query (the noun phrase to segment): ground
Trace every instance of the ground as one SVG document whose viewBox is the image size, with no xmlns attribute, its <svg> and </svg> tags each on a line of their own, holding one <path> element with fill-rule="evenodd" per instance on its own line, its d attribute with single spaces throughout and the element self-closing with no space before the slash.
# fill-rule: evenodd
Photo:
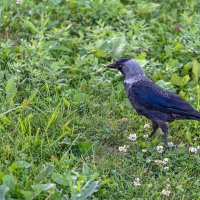
<svg viewBox="0 0 200 200">
<path fill-rule="evenodd" d="M 122 57 L 130 57 L 138 61 L 149 78 L 162 87 L 179 95 L 188 101 L 195 109 L 200 110 L 200 89 L 199 85 L 200 69 L 199 59 L 200 33 L 200 5 L 197 0 L 187 1 L 170 0 L 166 1 L 114 0 L 105 1 L 93 0 L 46 0 L 42 1 L 32 0 L 11 0 L 1 2 L 0 35 L 0 103 L 0 199 L 24 199 L 28 200 L 59 199 L 81 200 L 88 199 L 149 199 L 200 199 L 200 137 L 199 133 L 200 123 L 196 121 L 175 121 L 169 125 L 169 140 L 174 146 L 167 151 L 162 150 L 163 142 L 161 129 L 157 132 L 152 139 L 147 138 L 151 131 L 150 122 L 145 118 L 137 114 L 128 101 L 124 88 L 121 74 L 105 67 L 115 59 Z"/>
</svg>

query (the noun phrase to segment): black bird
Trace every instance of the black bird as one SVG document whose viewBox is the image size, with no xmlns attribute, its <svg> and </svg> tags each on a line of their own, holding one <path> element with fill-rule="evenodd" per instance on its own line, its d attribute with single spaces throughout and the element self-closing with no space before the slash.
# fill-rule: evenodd
<svg viewBox="0 0 200 200">
<path fill-rule="evenodd" d="M 151 133 L 150 137 L 152 137 L 159 127 L 164 133 L 164 138 L 165 146 L 168 147 L 168 127 L 166 122 L 171 122 L 177 119 L 183 119 L 200 120 L 200 112 L 196 111 L 191 105 L 180 97 L 170 92 L 166 91 L 155 84 L 149 79 L 145 75 L 139 64 L 130 58 L 122 58 L 107 66 L 110 68 L 118 69 L 122 73 L 124 77 L 124 83 L 127 95 L 132 105 L 135 109 L 137 113 L 143 115 L 152 121 L 153 130 Z"/>
</svg>

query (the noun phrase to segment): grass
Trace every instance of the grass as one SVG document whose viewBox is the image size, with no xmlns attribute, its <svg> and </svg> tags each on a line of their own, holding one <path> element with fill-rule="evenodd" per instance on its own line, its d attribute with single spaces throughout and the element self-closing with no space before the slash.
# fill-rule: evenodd
<svg viewBox="0 0 200 200">
<path fill-rule="evenodd" d="M 0 88 L 1 92 L 0 101 L 0 199 L 39 199 L 68 199 L 73 200 L 96 199 L 167 199 L 200 199 L 200 161 L 199 150 L 195 153 L 189 152 L 189 147 L 195 147 L 200 146 L 199 123 L 194 121 L 177 121 L 170 124 L 169 135 L 169 140 L 174 143 L 175 148 L 161 153 L 157 153 L 156 146 L 163 146 L 162 132 L 158 131 L 153 139 L 144 139 L 142 135 L 151 134 L 143 128 L 149 121 L 135 112 L 129 103 L 126 96 L 121 75 L 106 68 L 107 64 L 119 57 L 132 57 L 140 63 L 148 77 L 165 89 L 175 92 L 191 103 L 196 109 L 200 111 L 200 89 L 199 84 L 200 70 L 199 7 L 198 0 L 186 1 L 171 0 L 165 1 L 113 0 L 109 1 L 85 0 L 78 1 L 50 0 L 40 1 L 32 0 L 12 1 L 2 1 L 0 11 Z M 131 134 L 137 134 L 137 141 L 132 141 L 127 138 Z M 119 152 L 119 147 L 125 145 L 129 146 L 126 152 Z M 140 179 L 140 186 L 134 185 L 136 178 Z M 162 164 L 163 158 L 169 158 L 168 163 Z M 171 195 L 162 194 L 169 190 Z"/>
</svg>

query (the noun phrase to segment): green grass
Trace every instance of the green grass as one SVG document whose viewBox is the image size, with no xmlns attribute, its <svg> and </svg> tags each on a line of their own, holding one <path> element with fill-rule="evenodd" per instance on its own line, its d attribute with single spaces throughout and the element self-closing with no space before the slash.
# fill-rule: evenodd
<svg viewBox="0 0 200 200">
<path fill-rule="evenodd" d="M 177 121 L 170 124 L 169 135 L 169 140 L 175 144 L 175 148 L 160 154 L 156 151 L 157 146 L 163 145 L 162 132 L 158 131 L 153 139 L 144 140 L 143 135 L 151 133 L 143 128 L 149 121 L 135 112 L 128 101 L 125 92 L 121 75 L 117 72 L 107 69 L 106 65 L 114 59 L 121 57 L 132 57 L 140 63 L 148 77 L 161 86 L 180 95 L 191 103 L 196 109 L 200 111 L 200 89 L 199 85 L 200 71 L 200 36 L 200 23 L 199 2 L 195 0 L 189 1 L 170 0 L 166 1 L 116 0 L 105 1 L 71 0 L 50 0 L 38 1 L 34 0 L 12 1 L 2 0 L 0 10 L 0 103 L 0 199 L 36 199 L 40 200 L 47 199 L 57 200 L 64 199 L 76 200 L 93 199 L 153 199 L 200 199 L 200 155 L 198 150 L 196 154 L 189 152 L 189 147 L 195 147 L 200 146 L 199 123 L 194 121 Z M 164 166 L 155 164 L 155 160 L 162 160 L 169 157 L 168 163 Z M 129 134 L 137 134 L 137 140 L 131 142 L 128 138 Z M 120 152 L 118 148 L 124 145 L 130 146 L 126 152 Z M 140 179 L 141 185 L 137 187 L 133 184 L 136 178 Z M 170 190 L 170 197 L 163 195 L 162 190 Z"/>
</svg>

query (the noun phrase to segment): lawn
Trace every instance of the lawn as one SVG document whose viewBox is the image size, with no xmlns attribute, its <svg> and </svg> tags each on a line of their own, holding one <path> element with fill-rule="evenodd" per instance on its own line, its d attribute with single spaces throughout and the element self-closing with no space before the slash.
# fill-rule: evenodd
<svg viewBox="0 0 200 200">
<path fill-rule="evenodd" d="M 120 199 L 125 200 L 136 199 L 153 200 L 158 199 L 191 200 L 200 200 L 200 123 L 196 121 L 175 121 L 169 125 L 169 140 L 172 147 L 166 151 L 161 148 L 164 146 L 161 129 L 157 132 L 152 139 L 147 138 L 151 131 L 150 122 L 145 118 L 137 114 L 129 103 L 124 89 L 122 75 L 118 72 L 105 67 L 115 59 L 122 57 L 130 57 L 138 61 L 149 78 L 162 87 L 181 96 L 188 101 L 196 109 L 200 111 L 200 0 L 194 0 L 189 1 L 169 0 L 164 1 L 114 0 L 1 0 L 0 7 L 0 107 L 0 200 L 7 200 L 71 200 L 98 199 L 111 200 Z"/>
</svg>

